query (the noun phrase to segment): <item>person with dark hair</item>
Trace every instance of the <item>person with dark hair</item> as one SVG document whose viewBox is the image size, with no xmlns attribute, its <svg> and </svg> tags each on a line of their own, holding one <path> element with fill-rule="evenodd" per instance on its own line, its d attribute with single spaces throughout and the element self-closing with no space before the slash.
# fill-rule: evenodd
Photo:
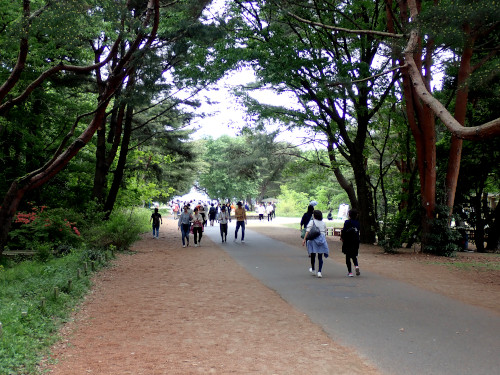
<svg viewBox="0 0 500 375">
<path fill-rule="evenodd" d="M 241 242 L 244 243 L 245 231 L 245 225 L 247 222 L 246 212 L 244 208 L 243 207 L 242 202 L 238 202 L 235 211 L 236 224 L 235 235 L 234 241 L 236 242 L 237 240 L 239 228 L 241 227 L 242 231 L 241 236 Z"/>
<path fill-rule="evenodd" d="M 214 208 L 214 203 L 211 203 L 211 206 L 209 210 L 209 217 L 210 225 L 213 226 L 214 224 L 215 218 L 216 220 L 217 210 L 215 206 Z"/>
<path fill-rule="evenodd" d="M 329 250 L 326 238 L 326 225 L 323 221 L 323 216 L 321 210 L 314 210 L 312 219 L 307 225 L 305 234 L 302 245 L 305 246 L 307 242 L 307 248 L 310 258 L 311 268 L 310 266 L 309 271 L 313 276 L 322 277 L 323 259 L 323 255 L 326 259 L 329 255 Z M 316 254 L 318 258 L 318 271 L 315 270 L 315 264 Z"/>
<path fill-rule="evenodd" d="M 221 205 L 221 211 L 218 215 L 218 220 L 220 224 L 220 232 L 222 243 L 227 242 L 228 222 L 230 221 L 230 217 L 225 205 Z"/>
<path fill-rule="evenodd" d="M 309 205 L 306 213 L 304 213 L 301 219 L 300 226 L 301 234 L 301 238 L 304 238 L 307 226 L 313 215 L 314 207 L 315 206 Z"/>
<path fill-rule="evenodd" d="M 193 234 L 195 247 L 201 246 L 201 241 L 203 230 L 204 222 L 204 218 L 200 212 L 200 208 L 196 207 L 192 216 L 193 228 Z"/>
<path fill-rule="evenodd" d="M 152 221 L 153 238 L 154 238 L 158 239 L 159 235 L 159 231 L 160 223 L 162 224 L 162 219 L 161 215 L 158 211 L 158 208 L 155 208 L 153 213 L 152 214 L 150 220 L 150 224 Z"/>
<path fill-rule="evenodd" d="M 360 224 L 357 219 L 358 213 L 356 209 L 351 209 L 348 213 L 349 219 L 344 222 L 344 226 L 341 232 L 342 250 L 346 257 L 346 263 L 348 271 L 348 277 L 353 277 L 352 269 L 351 260 L 355 267 L 356 276 L 360 276 L 360 272 L 357 259 L 360 241 L 359 233 L 360 231 Z"/>
<path fill-rule="evenodd" d="M 268 221 L 272 221 L 273 215 L 273 207 L 271 202 L 269 202 L 266 208 L 267 217 Z"/>
<path fill-rule="evenodd" d="M 192 219 L 192 215 L 189 211 L 189 204 L 185 206 L 184 207 L 183 211 L 180 216 L 179 214 L 178 226 L 178 230 L 181 230 L 183 247 L 189 246 L 189 241 L 190 227 Z"/>
</svg>

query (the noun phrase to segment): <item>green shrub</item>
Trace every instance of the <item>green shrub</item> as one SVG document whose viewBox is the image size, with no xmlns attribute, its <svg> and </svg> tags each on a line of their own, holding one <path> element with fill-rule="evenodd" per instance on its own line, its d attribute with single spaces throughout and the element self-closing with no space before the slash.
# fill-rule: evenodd
<svg viewBox="0 0 500 375">
<path fill-rule="evenodd" d="M 387 222 L 382 225 L 378 233 L 378 244 L 388 253 L 394 253 L 405 244 L 412 243 L 418 240 L 420 228 L 419 223 L 421 219 L 418 211 L 413 211 L 409 212 L 406 210 L 402 210 L 395 215 L 389 218 Z"/>
<path fill-rule="evenodd" d="M 149 210 L 145 209 L 137 209 L 133 210 L 115 210 L 107 221 L 102 221 L 100 224 L 88 229 L 84 235 L 85 241 L 90 248 L 103 249 L 107 249 L 112 246 L 119 250 L 125 250 L 134 242 L 139 239 L 139 234 L 149 230 L 149 218 L 151 214 Z"/>
<path fill-rule="evenodd" d="M 424 252 L 430 253 L 441 256 L 445 256 L 449 257 L 455 255 L 456 252 L 460 250 L 459 244 L 460 236 L 459 232 L 449 227 L 450 219 L 448 206 L 440 205 L 435 208 L 435 216 L 429 223 L 430 230 L 425 242 Z"/>
<path fill-rule="evenodd" d="M 307 194 L 303 193 L 296 192 L 287 188 L 286 186 L 282 186 L 281 190 L 281 194 L 277 197 L 279 201 L 276 209 L 280 216 L 289 217 L 297 217 L 301 216 L 307 209 L 310 200 Z"/>
<path fill-rule="evenodd" d="M 37 244 L 35 247 L 35 259 L 41 262 L 45 262 L 52 258 L 53 254 L 53 252 L 51 244 L 47 243 L 43 243 L 41 244 Z"/>
</svg>

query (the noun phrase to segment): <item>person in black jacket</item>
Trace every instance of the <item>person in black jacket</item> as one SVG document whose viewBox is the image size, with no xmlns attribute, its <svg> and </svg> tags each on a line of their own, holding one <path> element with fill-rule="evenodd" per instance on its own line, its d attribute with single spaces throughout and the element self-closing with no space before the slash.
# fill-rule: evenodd
<svg viewBox="0 0 500 375">
<path fill-rule="evenodd" d="M 158 211 L 158 208 L 155 208 L 150 218 L 150 224 L 152 221 L 153 238 L 158 239 L 159 235 L 159 231 L 160 223 L 162 224 L 162 219 L 161 215 Z"/>
<path fill-rule="evenodd" d="M 351 209 L 348 214 L 350 218 L 344 222 L 344 226 L 341 232 L 342 251 L 346 256 L 346 263 L 348 271 L 348 276 L 353 277 L 351 262 L 351 258 L 355 268 L 356 276 L 360 276 L 360 272 L 357 259 L 360 241 L 359 233 L 360 231 L 360 224 L 358 220 L 357 221 L 358 214 L 357 210 Z"/>
<path fill-rule="evenodd" d="M 301 238 L 304 238 L 305 232 L 305 228 L 306 230 L 307 226 L 313 215 L 314 210 L 314 206 L 313 205 L 309 205 L 307 210 L 308 211 L 304 213 L 301 219 L 300 226 L 301 234 Z"/>
</svg>

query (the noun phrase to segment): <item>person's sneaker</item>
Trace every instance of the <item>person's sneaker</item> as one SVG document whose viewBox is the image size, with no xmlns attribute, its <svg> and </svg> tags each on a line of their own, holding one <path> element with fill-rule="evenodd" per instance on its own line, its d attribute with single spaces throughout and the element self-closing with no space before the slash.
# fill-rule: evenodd
<svg viewBox="0 0 500 375">
<path fill-rule="evenodd" d="M 360 276 L 360 272 L 359 267 L 356 267 L 355 272 L 356 270 L 356 276 Z"/>
<path fill-rule="evenodd" d="M 317 276 L 318 278 L 322 278 L 322 273 L 321 272 L 317 272 Z"/>
<path fill-rule="evenodd" d="M 241 240 L 241 243 L 245 243 L 245 241 L 243 240 Z"/>
<path fill-rule="evenodd" d="M 353 277 L 353 273 L 351 272 L 352 273 L 348 273 L 348 277 Z"/>
<path fill-rule="evenodd" d="M 198 247 L 200 245 L 196 244 L 195 243 L 195 247 Z"/>
<path fill-rule="evenodd" d="M 235 242 L 237 241 L 237 238 L 236 238 L 232 241 Z"/>
<path fill-rule="evenodd" d="M 314 269 L 310 268 L 309 267 L 309 271 L 314 277 L 316 275 L 316 271 Z"/>
<path fill-rule="evenodd" d="M 182 245 L 183 248 L 187 247 L 185 246 L 187 245 Z"/>
</svg>

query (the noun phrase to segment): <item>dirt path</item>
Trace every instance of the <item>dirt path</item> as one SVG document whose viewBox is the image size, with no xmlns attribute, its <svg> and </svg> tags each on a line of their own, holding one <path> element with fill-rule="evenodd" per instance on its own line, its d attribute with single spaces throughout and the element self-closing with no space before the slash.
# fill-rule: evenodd
<svg viewBox="0 0 500 375">
<path fill-rule="evenodd" d="M 42 366 L 52 374 L 253 374 L 359 374 L 374 375 L 380 373 L 350 349 L 337 345 L 321 329 L 250 275 L 230 258 L 226 253 L 207 239 L 200 248 L 189 247 L 184 250 L 180 245 L 180 236 L 172 220 L 164 220 L 159 240 L 153 240 L 148 234 L 134 246 L 135 255 L 120 255 L 111 268 L 99 273 L 92 292 L 74 318 L 63 330 L 63 340 L 53 348 L 55 364 Z M 361 251 L 360 261 L 364 269 L 384 274 L 500 313 L 500 276 L 498 271 L 457 270 L 438 263 L 448 261 L 409 253 L 396 256 L 383 255 L 378 248 L 364 246 Z M 300 246 L 297 230 L 282 227 L 278 230 L 250 222 L 251 228 L 295 246 Z M 328 261 L 343 262 L 337 238 L 329 238 L 333 255 Z M 492 256 L 488 261 L 497 262 L 499 256 Z"/>
</svg>

